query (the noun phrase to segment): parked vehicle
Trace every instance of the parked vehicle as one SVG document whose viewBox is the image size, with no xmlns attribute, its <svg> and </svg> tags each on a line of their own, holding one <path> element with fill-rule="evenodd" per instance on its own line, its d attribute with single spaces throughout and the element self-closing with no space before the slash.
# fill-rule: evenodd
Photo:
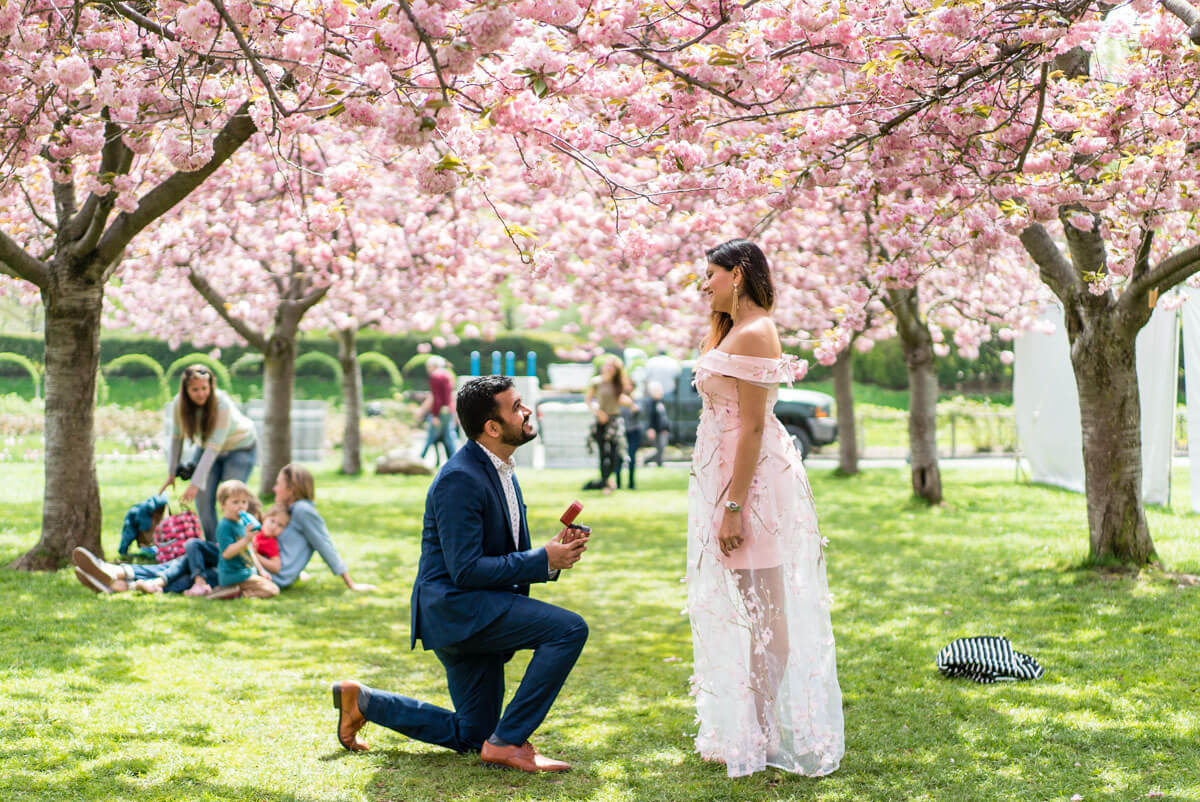
<svg viewBox="0 0 1200 802">
<path fill-rule="evenodd" d="M 774 413 L 792 436 L 803 457 L 807 457 L 812 448 L 834 443 L 837 438 L 837 424 L 833 412 L 834 399 L 827 394 L 815 391 L 780 387 Z M 673 388 L 663 395 L 671 423 L 671 442 L 678 444 L 693 444 L 695 440 L 701 406 L 701 400 L 693 384 L 692 370 L 694 363 L 689 361 L 682 364 L 682 370 Z"/>
</svg>

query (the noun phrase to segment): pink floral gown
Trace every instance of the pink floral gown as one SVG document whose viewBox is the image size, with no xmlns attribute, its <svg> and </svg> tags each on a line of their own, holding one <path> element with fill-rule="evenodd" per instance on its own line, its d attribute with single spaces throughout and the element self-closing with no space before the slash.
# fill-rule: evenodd
<svg viewBox="0 0 1200 802">
<path fill-rule="evenodd" d="M 695 746 L 704 759 L 724 761 L 729 777 L 748 775 L 769 766 L 814 777 L 836 771 L 844 751 L 843 721 L 823 552 L 812 493 L 797 448 L 773 412 L 778 384 L 792 381 L 792 361 L 735 355 L 712 348 L 698 361 L 694 374 L 703 405 L 695 445 L 689 491 L 687 582 L 694 651 L 693 691 L 699 727 Z M 717 536 L 732 473 L 740 426 L 735 378 L 769 388 L 762 447 L 743 510 L 743 544 L 728 557 L 721 554 Z"/>
</svg>

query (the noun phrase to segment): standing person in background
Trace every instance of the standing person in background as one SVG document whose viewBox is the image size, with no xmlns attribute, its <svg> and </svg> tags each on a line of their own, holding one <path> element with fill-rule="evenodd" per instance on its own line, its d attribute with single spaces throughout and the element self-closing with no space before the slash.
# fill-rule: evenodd
<svg viewBox="0 0 1200 802">
<path fill-rule="evenodd" d="M 658 381 L 652 381 L 647 383 L 647 395 L 642 401 L 642 416 L 646 429 L 645 436 L 649 443 L 655 447 L 655 453 L 652 458 L 648 458 L 644 464 L 654 461 L 659 467 L 663 466 L 665 445 L 667 444 L 670 430 L 670 422 L 663 399 L 663 387 Z"/>
<path fill-rule="evenodd" d="M 681 366 L 678 360 L 668 354 L 665 349 L 659 348 L 657 354 L 646 361 L 644 368 L 645 385 L 648 394 L 650 384 L 656 382 L 660 385 L 664 392 L 674 389 L 678 379 L 682 372 Z"/>
<path fill-rule="evenodd" d="M 631 406 L 621 406 L 621 416 L 625 432 L 627 451 L 626 463 L 628 475 L 627 487 L 630 491 L 636 489 L 635 478 L 635 472 L 637 461 L 637 451 L 641 446 L 644 428 L 640 405 L 636 401 Z M 620 479 L 618 470 L 618 486 L 620 486 Z"/>
<path fill-rule="evenodd" d="M 602 493 L 609 494 L 616 488 L 616 476 L 625 458 L 626 444 L 623 421 L 620 414 L 621 406 L 632 406 L 633 402 L 630 396 L 632 385 L 625 372 L 621 361 L 616 355 L 609 355 L 602 364 L 598 375 L 593 378 L 585 397 L 585 403 L 595 416 L 590 437 L 598 444 Z"/>
<path fill-rule="evenodd" d="M 430 393 L 417 412 L 418 419 L 425 415 L 427 422 L 427 439 L 420 456 L 424 458 L 430 447 L 434 448 L 437 465 L 441 461 L 437 451 L 437 443 L 441 443 L 445 449 L 447 459 L 457 451 L 456 432 L 457 426 L 454 393 L 454 375 L 447 369 L 445 359 L 433 354 L 426 362 L 426 369 L 429 377 Z"/>
<path fill-rule="evenodd" d="M 206 366 L 196 364 L 186 367 L 181 375 L 180 389 L 173 406 L 173 433 L 168 454 L 168 477 L 159 492 L 174 486 L 184 439 L 200 444 L 193 458 L 196 462 L 190 476 L 191 483 L 181 496 L 181 501 L 186 504 L 196 500 L 197 513 L 207 542 L 212 546 L 214 564 L 216 557 L 215 545 L 217 521 L 215 492 L 220 483 L 232 478 L 247 483 L 256 463 L 257 437 L 253 423 L 243 414 L 227 393 L 216 388 L 214 375 Z"/>
</svg>

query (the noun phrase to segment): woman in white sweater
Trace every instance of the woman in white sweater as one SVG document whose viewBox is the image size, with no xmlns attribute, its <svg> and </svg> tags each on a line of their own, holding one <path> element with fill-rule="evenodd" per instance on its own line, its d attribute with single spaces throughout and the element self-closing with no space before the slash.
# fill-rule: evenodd
<svg viewBox="0 0 1200 802">
<path fill-rule="evenodd" d="M 162 489 L 173 486 L 185 438 L 198 444 L 198 458 L 191 476 L 191 483 L 182 496 L 182 502 L 188 503 L 196 499 L 197 512 L 207 541 L 214 542 L 217 522 L 215 503 L 216 488 L 222 481 L 233 479 L 247 482 L 256 463 L 257 451 L 257 437 L 253 423 L 243 414 L 227 393 L 217 389 L 212 371 L 204 365 L 194 364 L 184 369 L 174 407 L 174 429 L 169 451 L 168 477 Z"/>
</svg>

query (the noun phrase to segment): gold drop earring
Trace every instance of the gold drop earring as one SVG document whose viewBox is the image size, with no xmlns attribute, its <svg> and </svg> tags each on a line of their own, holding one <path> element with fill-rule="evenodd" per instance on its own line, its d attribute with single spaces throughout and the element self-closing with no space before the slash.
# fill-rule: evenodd
<svg viewBox="0 0 1200 802">
<path fill-rule="evenodd" d="M 733 287 L 734 294 L 731 309 L 731 318 L 736 318 L 737 316 L 738 304 L 740 292 L 739 291 L 739 285 L 735 283 Z"/>
</svg>

